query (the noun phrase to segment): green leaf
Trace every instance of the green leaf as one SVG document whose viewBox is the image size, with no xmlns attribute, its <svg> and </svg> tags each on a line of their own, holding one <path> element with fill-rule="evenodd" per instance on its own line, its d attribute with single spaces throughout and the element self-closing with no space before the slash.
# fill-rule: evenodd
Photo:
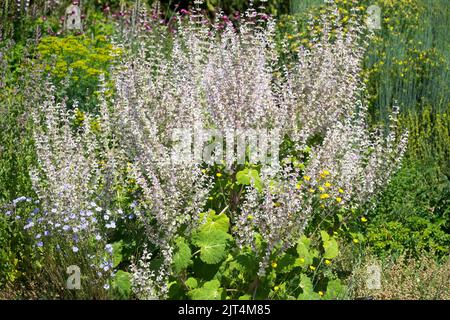
<svg viewBox="0 0 450 320">
<path fill-rule="evenodd" d="M 175 255 L 174 253 L 173 264 L 174 270 L 177 274 L 178 273 L 185 269 L 190 265 L 192 264 L 191 255 L 192 255 L 191 250 L 189 246 L 186 242 L 184 238 L 180 237 L 178 237 L 175 241 L 176 246 Z"/>
<path fill-rule="evenodd" d="M 241 296 L 237 299 L 240 300 L 252 300 L 252 296 L 248 294 L 246 294 Z"/>
<path fill-rule="evenodd" d="M 326 259 L 332 259 L 336 258 L 339 254 L 339 250 L 337 241 L 332 237 L 329 236 L 325 231 L 321 231 L 322 239 L 323 240 L 324 256 L 322 256 Z"/>
<path fill-rule="evenodd" d="M 330 238 L 330 237 L 327 232 L 322 230 L 323 231 L 320 231 L 322 239 L 323 242 L 324 240 L 324 242 L 329 240 Z"/>
<path fill-rule="evenodd" d="M 120 270 L 115 274 L 112 284 L 113 288 L 117 290 L 121 296 L 125 297 L 129 297 L 131 293 L 131 283 L 130 278 L 131 280 L 131 275 L 127 272 Z"/>
<path fill-rule="evenodd" d="M 226 257 L 227 251 L 227 243 L 233 238 L 229 234 L 220 230 L 211 229 L 207 231 L 203 230 L 194 234 L 193 239 L 193 243 L 200 248 L 200 259 L 204 262 L 208 264 L 214 264 L 218 263 Z"/>
<path fill-rule="evenodd" d="M 262 191 L 263 186 L 257 170 L 253 169 L 246 168 L 236 173 L 236 180 L 237 184 L 246 185 L 253 185 L 258 191 Z"/>
<path fill-rule="evenodd" d="M 115 268 L 121 263 L 123 258 L 122 251 L 123 241 L 121 240 L 112 244 L 113 252 L 113 268 Z"/>
<path fill-rule="evenodd" d="M 198 287 L 198 282 L 195 278 L 192 277 L 188 278 L 185 282 L 185 283 L 190 289 L 194 289 Z"/>
<path fill-rule="evenodd" d="M 200 226 L 199 231 L 204 231 L 219 230 L 224 232 L 228 232 L 229 227 L 230 223 L 229 218 L 226 214 L 222 213 L 218 215 L 216 214 L 214 210 L 211 210 L 206 213 L 200 216 L 200 221 L 204 220 L 206 221 Z M 207 215 L 205 220 L 204 216 L 205 215 Z"/>
<path fill-rule="evenodd" d="M 313 262 L 314 256 L 314 252 L 310 251 L 310 246 L 311 240 L 306 237 L 307 236 L 302 236 L 300 240 L 298 241 L 296 249 L 297 249 L 298 257 L 295 262 L 295 266 L 305 267 L 311 265 Z"/>
<path fill-rule="evenodd" d="M 312 282 L 310 278 L 303 274 L 300 277 L 300 283 L 299 285 L 303 292 L 299 294 L 298 299 L 301 300 L 320 300 L 321 298 L 319 294 L 315 292 L 314 291 L 314 287 Z"/>
<path fill-rule="evenodd" d="M 202 287 L 194 289 L 188 292 L 188 295 L 191 299 L 196 300 L 217 300 L 221 299 L 223 293 L 223 289 L 221 288 L 220 287 L 220 282 L 215 279 L 204 283 Z"/>
<path fill-rule="evenodd" d="M 345 292 L 346 286 L 342 285 L 339 279 L 335 279 L 337 280 L 332 280 L 328 282 L 326 292 L 323 298 L 326 299 L 336 299 L 342 296 Z"/>
</svg>

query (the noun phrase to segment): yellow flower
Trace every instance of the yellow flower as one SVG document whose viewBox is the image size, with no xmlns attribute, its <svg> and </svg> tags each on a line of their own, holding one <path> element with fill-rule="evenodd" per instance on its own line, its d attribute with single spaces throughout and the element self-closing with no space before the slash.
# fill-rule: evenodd
<svg viewBox="0 0 450 320">
<path fill-rule="evenodd" d="M 325 170 L 321 173 L 326 176 L 330 174 L 331 173 L 327 170 Z"/>
<path fill-rule="evenodd" d="M 303 258 L 301 258 L 299 259 L 300 263 L 304 263 L 305 261 L 305 259 Z"/>
<path fill-rule="evenodd" d="M 277 263 L 275 262 L 276 261 L 272 262 L 271 266 L 273 267 L 271 268 L 276 268 L 277 267 Z"/>
<path fill-rule="evenodd" d="M 310 181 L 311 177 L 307 175 L 306 175 L 303 177 L 305 181 Z"/>
<path fill-rule="evenodd" d="M 325 183 L 325 187 L 331 187 L 331 183 L 327 182 Z"/>
<path fill-rule="evenodd" d="M 331 261 L 327 259 L 326 258 L 325 263 L 326 265 L 330 265 L 331 263 Z"/>
<path fill-rule="evenodd" d="M 344 193 L 344 190 L 341 188 L 339 188 L 338 192 L 342 194 Z"/>
<path fill-rule="evenodd" d="M 336 200 L 339 204 L 342 200 L 342 198 L 340 197 L 336 197 Z"/>
<path fill-rule="evenodd" d="M 213 200 L 213 197 L 211 196 L 207 198 L 210 200 Z"/>
<path fill-rule="evenodd" d="M 206 169 L 202 169 L 201 171 L 204 175 L 206 173 Z"/>
<path fill-rule="evenodd" d="M 309 268 L 313 271 L 317 269 L 313 266 L 311 265 L 310 265 Z"/>
<path fill-rule="evenodd" d="M 301 183 L 297 183 L 296 185 L 296 189 L 300 189 L 302 184 Z"/>
<path fill-rule="evenodd" d="M 319 191 L 323 192 L 325 190 L 324 187 L 321 186 L 317 189 L 319 189 Z"/>
<path fill-rule="evenodd" d="M 247 219 L 251 221 L 252 220 L 255 218 L 251 215 L 249 215 L 248 214 Z"/>
<path fill-rule="evenodd" d="M 367 219 L 364 217 L 362 217 L 361 220 L 361 222 L 365 223 L 366 221 L 367 223 Z"/>
<path fill-rule="evenodd" d="M 217 175 L 216 176 L 220 178 L 222 175 L 220 172 L 215 174 Z"/>
<path fill-rule="evenodd" d="M 359 242 L 359 240 L 357 239 L 353 239 L 353 242 L 356 244 L 360 243 Z"/>
<path fill-rule="evenodd" d="M 316 191 L 314 189 L 310 188 L 309 191 L 310 193 L 314 193 Z"/>
<path fill-rule="evenodd" d="M 329 194 L 325 193 L 320 195 L 320 199 L 326 199 L 330 197 Z"/>
<path fill-rule="evenodd" d="M 318 292 L 320 296 L 323 296 L 325 294 L 321 291 Z"/>
<path fill-rule="evenodd" d="M 274 291 L 278 291 L 279 290 L 279 286 L 275 286 L 274 289 Z"/>
</svg>

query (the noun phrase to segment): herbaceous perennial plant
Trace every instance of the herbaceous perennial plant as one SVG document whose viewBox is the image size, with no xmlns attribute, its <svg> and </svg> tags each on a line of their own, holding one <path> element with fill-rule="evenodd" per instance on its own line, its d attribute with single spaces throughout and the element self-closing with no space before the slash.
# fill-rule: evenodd
<svg viewBox="0 0 450 320">
<path fill-rule="evenodd" d="M 144 227 L 147 244 L 131 267 L 133 291 L 138 298 L 167 298 L 176 247 L 181 247 L 179 237 L 188 237 L 210 220 L 205 215 L 209 195 L 215 184 L 205 164 L 192 157 L 175 164 L 173 160 L 171 133 L 178 128 L 212 128 L 224 134 L 229 131 L 259 129 L 277 130 L 282 138 L 278 165 L 265 164 L 241 170 L 233 158 L 224 169 L 225 174 L 235 178 L 247 173 L 245 188 L 222 209 L 227 214 L 233 239 L 239 248 L 252 248 L 259 259 L 258 276 L 265 277 L 272 253 L 280 253 L 296 244 L 313 218 L 363 206 L 387 184 L 392 173 L 399 165 L 406 146 L 407 134 L 397 135 L 395 108 L 389 130 L 371 131 L 366 122 L 366 108 L 362 94 L 364 88 L 360 76 L 366 30 L 354 21 L 345 28 L 324 18 L 321 33 L 313 36 L 311 45 L 299 49 L 288 65 L 283 65 L 274 37 L 274 19 L 250 8 L 237 26 L 219 14 L 211 25 L 196 8 L 188 18 L 179 16 L 177 28 L 170 36 L 171 44 L 169 51 L 163 39 L 148 35 L 140 37 L 140 52 L 114 70 L 115 93 L 108 96 L 106 87 L 101 85 L 99 115 L 85 115 L 81 125 L 73 126 L 76 113 L 50 96 L 46 103 L 35 110 L 35 139 L 39 165 L 31 174 L 41 210 L 27 228 L 39 235 L 38 246 L 54 245 L 53 237 L 58 237 L 59 246 L 71 249 L 76 254 L 89 254 L 92 258 L 91 267 L 99 269 L 98 275 L 112 271 L 113 264 L 108 258 L 112 248 L 106 241 L 118 222 L 132 212 Z M 133 203 L 126 205 L 117 199 L 123 185 L 134 184 Z M 152 261 L 158 261 L 158 267 L 152 267 Z"/>
</svg>

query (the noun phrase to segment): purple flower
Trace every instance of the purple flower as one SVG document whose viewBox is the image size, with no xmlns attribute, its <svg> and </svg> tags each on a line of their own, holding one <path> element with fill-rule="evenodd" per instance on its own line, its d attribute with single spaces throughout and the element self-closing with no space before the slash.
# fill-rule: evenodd
<svg viewBox="0 0 450 320">
<path fill-rule="evenodd" d="M 41 241 L 40 240 L 37 244 L 38 247 L 42 247 L 43 246 L 43 242 Z"/>
<path fill-rule="evenodd" d="M 64 225 L 63 228 L 64 231 L 66 231 L 70 230 L 70 226 L 66 225 Z"/>
<path fill-rule="evenodd" d="M 76 253 L 79 251 L 79 248 L 75 246 L 73 246 L 72 249 L 73 252 Z"/>
</svg>

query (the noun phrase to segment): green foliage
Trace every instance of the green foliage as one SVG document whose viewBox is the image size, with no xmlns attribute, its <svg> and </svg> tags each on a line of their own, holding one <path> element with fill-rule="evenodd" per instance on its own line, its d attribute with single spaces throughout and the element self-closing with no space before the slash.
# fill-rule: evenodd
<svg viewBox="0 0 450 320">
<path fill-rule="evenodd" d="M 261 191 L 263 186 L 257 170 L 253 169 L 245 168 L 246 169 L 240 171 L 236 173 L 236 180 L 237 184 L 242 185 L 252 185 L 257 189 Z"/>
<path fill-rule="evenodd" d="M 223 299 L 224 290 L 220 287 L 221 283 L 217 280 L 212 280 L 204 283 L 201 287 L 193 289 L 188 292 L 188 295 L 191 299 L 196 300 L 218 300 Z"/>
<path fill-rule="evenodd" d="M 120 270 L 115 274 L 115 275 L 112 281 L 112 288 L 115 294 L 116 295 L 120 298 L 125 299 L 129 298 L 131 295 L 131 287 L 130 274 L 124 271 Z"/>
</svg>

